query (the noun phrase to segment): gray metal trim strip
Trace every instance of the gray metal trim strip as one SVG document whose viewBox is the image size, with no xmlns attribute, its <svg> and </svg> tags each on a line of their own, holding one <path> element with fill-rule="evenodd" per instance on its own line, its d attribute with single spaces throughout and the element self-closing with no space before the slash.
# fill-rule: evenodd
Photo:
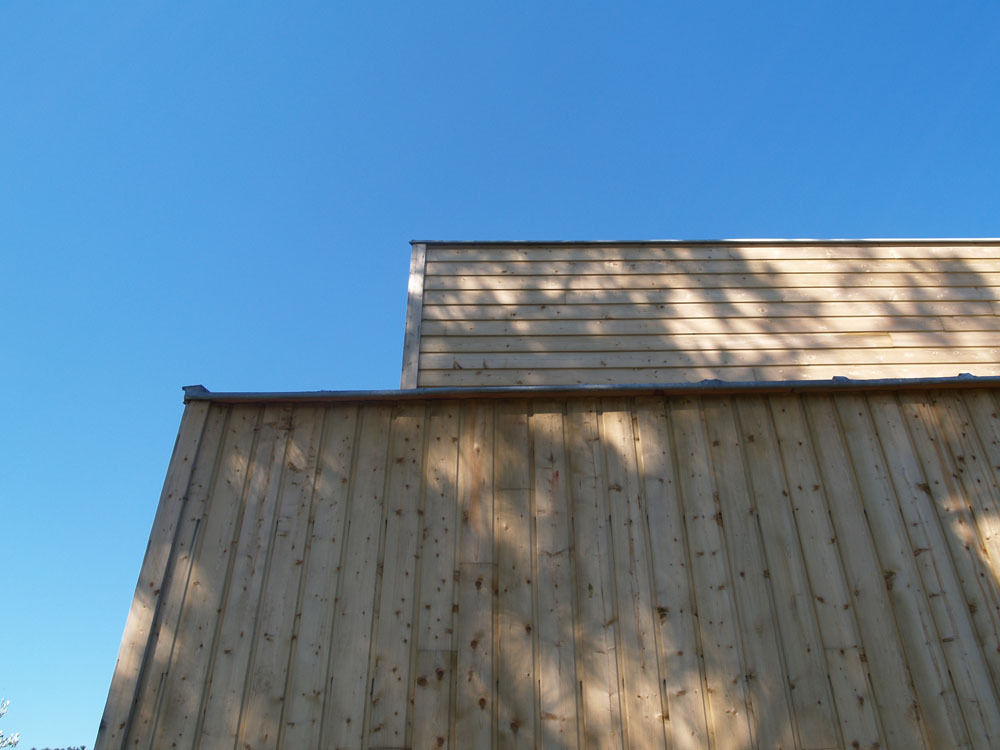
<svg viewBox="0 0 1000 750">
<path fill-rule="evenodd" d="M 717 380 L 705 380 L 694 383 L 542 386 L 513 386 L 470 388 L 416 388 L 400 390 L 277 392 L 212 392 L 201 385 L 184 386 L 184 402 L 209 401 L 224 403 L 249 402 L 317 402 L 431 400 L 483 398 L 534 398 L 574 396 L 611 397 L 649 395 L 708 395 L 754 393 L 793 393 L 968 388 L 1000 388 L 1000 376 L 976 376 L 964 373 L 954 377 L 912 378 L 896 378 L 857 380 L 841 377 L 825 380 L 765 381 L 734 382 Z"/>
<path fill-rule="evenodd" d="M 671 246 L 700 245 L 809 245 L 813 244 L 836 245 L 893 244 L 904 245 L 945 244 L 988 245 L 1000 243 L 1000 238 L 815 238 L 749 238 L 745 239 L 729 238 L 727 239 L 700 239 L 694 240 L 672 239 L 646 240 L 512 240 L 411 240 L 411 245 L 420 244 L 431 246 L 537 246 L 541 247 L 554 246 L 648 246 L 667 245 Z"/>
</svg>

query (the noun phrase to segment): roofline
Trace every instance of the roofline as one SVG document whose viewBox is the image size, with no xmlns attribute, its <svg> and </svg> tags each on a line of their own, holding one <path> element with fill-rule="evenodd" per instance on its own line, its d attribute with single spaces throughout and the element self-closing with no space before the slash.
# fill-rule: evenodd
<svg viewBox="0 0 1000 750">
<path fill-rule="evenodd" d="M 727 239 L 697 239 L 693 240 L 673 239 L 645 240 L 514 240 L 411 240 L 410 245 L 421 244 L 432 246 L 603 246 L 607 245 L 626 246 L 638 246 L 661 245 L 674 246 L 705 245 L 802 245 L 818 244 L 833 245 L 888 244 L 908 245 L 919 244 L 961 244 L 972 245 L 1000 243 L 1000 238 L 798 238 L 731 238 Z"/>
<path fill-rule="evenodd" d="M 415 388 L 399 390 L 276 392 L 212 392 L 201 385 L 183 386 L 184 402 L 208 401 L 217 403 L 264 402 L 319 402 L 323 403 L 377 401 L 446 400 L 481 398 L 486 399 L 513 399 L 579 396 L 602 397 L 759 394 L 831 393 L 898 390 L 959 389 L 1000 387 L 1000 376 L 979 376 L 963 373 L 954 377 L 898 378 L 855 380 L 840 376 L 825 380 L 762 381 L 735 382 L 711 380 L 689 383 L 601 385 L 465 387 L 459 388 Z"/>
</svg>

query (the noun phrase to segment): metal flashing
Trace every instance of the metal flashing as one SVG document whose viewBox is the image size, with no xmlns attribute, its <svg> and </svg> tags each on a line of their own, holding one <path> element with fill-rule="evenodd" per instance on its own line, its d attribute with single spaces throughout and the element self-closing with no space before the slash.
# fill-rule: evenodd
<svg viewBox="0 0 1000 750">
<path fill-rule="evenodd" d="M 897 378 L 854 380 L 844 377 L 820 380 L 762 381 L 734 381 L 706 380 L 690 383 L 538 386 L 499 386 L 475 388 L 413 388 L 398 390 L 315 391 L 295 392 L 213 392 L 200 385 L 184 386 L 184 402 L 207 401 L 222 403 L 251 402 L 322 402 L 469 399 L 538 398 L 575 396 L 610 397 L 652 395 L 710 395 L 752 393 L 785 393 L 908 390 L 923 389 L 988 388 L 1000 387 L 1000 376 L 979 376 L 963 373 L 953 377 Z"/>
<path fill-rule="evenodd" d="M 971 245 L 999 243 L 1000 238 L 920 238 L 729 238 L 707 239 L 595 240 L 410 240 L 411 245 L 421 244 L 428 246 L 539 246 L 634 246 L 657 245 L 683 246 L 688 245 L 800 245 L 819 244 L 842 245 L 873 244 L 897 244 L 901 245 L 950 243 Z"/>
</svg>

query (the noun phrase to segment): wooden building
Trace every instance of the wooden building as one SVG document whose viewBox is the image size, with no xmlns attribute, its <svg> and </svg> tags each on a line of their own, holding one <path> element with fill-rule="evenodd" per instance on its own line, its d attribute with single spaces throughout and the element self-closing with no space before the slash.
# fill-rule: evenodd
<svg viewBox="0 0 1000 750">
<path fill-rule="evenodd" d="M 611 245 L 415 244 L 401 391 L 229 395 L 191 387 L 98 735 L 98 747 L 378 748 L 451 747 L 990 748 L 1000 746 L 1000 375 L 996 355 L 1000 244 L 984 242 L 900 243 L 640 243 Z M 581 298 L 575 289 L 611 290 Z"/>
<path fill-rule="evenodd" d="M 941 376 L 962 372 L 996 374 L 1000 357 L 998 314 L 1000 267 L 997 241 L 769 241 L 533 244 L 521 243 L 414 243 L 403 387 L 652 383 L 690 382 L 714 377 L 728 381 Z"/>
</svg>

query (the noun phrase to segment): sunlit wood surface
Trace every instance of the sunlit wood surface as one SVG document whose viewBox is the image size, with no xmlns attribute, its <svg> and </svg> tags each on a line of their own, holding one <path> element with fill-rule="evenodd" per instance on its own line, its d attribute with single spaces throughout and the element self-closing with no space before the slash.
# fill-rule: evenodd
<svg viewBox="0 0 1000 750">
<path fill-rule="evenodd" d="M 190 403 L 181 426 L 102 723 L 98 746 L 237 748 L 417 747 L 938 748 L 1000 746 L 1000 400 L 995 389 L 791 395 L 375 401 L 332 404 Z"/>
<path fill-rule="evenodd" d="M 411 282 L 403 387 L 691 382 L 711 378 L 735 381 L 808 379 L 954 376 L 965 371 L 977 375 L 1000 375 L 1000 244 L 981 241 L 736 242 L 669 244 L 661 243 L 550 245 L 429 243 L 416 246 Z"/>
</svg>

